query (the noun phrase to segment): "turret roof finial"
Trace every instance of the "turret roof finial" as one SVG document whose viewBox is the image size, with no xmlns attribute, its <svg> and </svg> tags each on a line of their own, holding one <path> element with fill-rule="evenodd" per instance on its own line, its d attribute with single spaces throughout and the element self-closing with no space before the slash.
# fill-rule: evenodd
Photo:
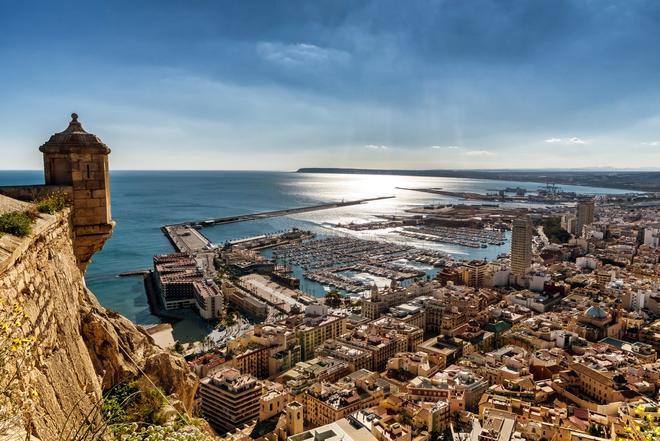
<svg viewBox="0 0 660 441">
<path fill-rule="evenodd" d="M 77 132 L 86 133 L 82 127 L 81 123 L 78 120 L 78 114 L 74 112 L 71 115 L 72 120 L 70 122 L 68 128 L 62 133 L 73 132 Z"/>
</svg>

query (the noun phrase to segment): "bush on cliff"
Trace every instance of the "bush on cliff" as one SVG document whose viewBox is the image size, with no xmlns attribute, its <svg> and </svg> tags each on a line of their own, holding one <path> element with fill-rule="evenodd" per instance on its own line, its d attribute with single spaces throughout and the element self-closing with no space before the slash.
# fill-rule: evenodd
<svg viewBox="0 0 660 441">
<path fill-rule="evenodd" d="M 166 402 L 161 391 L 145 381 L 136 381 L 120 384 L 111 389 L 104 397 L 102 407 L 102 413 L 106 428 L 100 432 L 103 436 L 95 439 L 114 439 L 126 441 L 211 441 L 216 438 L 203 431 L 200 421 L 181 414 L 163 425 L 163 409 L 167 407 Z"/>
<path fill-rule="evenodd" d="M 11 212 L 0 215 L 0 236 L 4 233 L 20 237 L 28 236 L 32 230 L 32 225 L 37 214 L 27 211 L 17 211 L 15 212 Z"/>
<path fill-rule="evenodd" d="M 67 204 L 65 195 L 61 193 L 53 193 L 47 197 L 36 202 L 37 210 L 41 213 L 50 214 L 54 214 L 64 209 Z"/>
<path fill-rule="evenodd" d="M 139 422 L 150 424 L 156 423 L 156 417 L 163 405 L 164 401 L 162 392 L 141 382 L 133 382 L 118 385 L 111 389 L 104 398 L 103 405 L 103 417 L 108 424 Z"/>
<path fill-rule="evenodd" d="M 115 439 L 119 439 L 123 441 L 210 441 L 220 439 L 212 436 L 193 424 L 186 425 L 178 427 L 166 426 L 153 426 L 141 427 L 135 423 L 122 427 L 115 432 Z"/>
</svg>

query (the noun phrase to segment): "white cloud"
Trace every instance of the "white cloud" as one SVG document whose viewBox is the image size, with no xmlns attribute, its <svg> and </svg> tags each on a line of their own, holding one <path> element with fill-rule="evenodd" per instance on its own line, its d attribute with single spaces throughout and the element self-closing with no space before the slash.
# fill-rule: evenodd
<svg viewBox="0 0 660 441">
<path fill-rule="evenodd" d="M 441 150 L 461 150 L 461 147 L 459 146 L 454 145 L 442 146 L 438 145 L 434 145 L 430 147 L 433 149 Z"/>
<path fill-rule="evenodd" d="M 365 145 L 365 148 L 372 150 L 388 150 L 389 148 L 389 146 L 383 145 L 378 145 L 368 144 L 370 145 Z"/>
<path fill-rule="evenodd" d="M 559 138 L 553 137 L 544 140 L 545 143 L 554 144 L 562 144 L 566 145 L 575 144 L 586 144 L 590 141 L 577 137 L 563 138 Z"/>
<path fill-rule="evenodd" d="M 430 148 L 438 150 L 449 150 L 458 152 L 462 155 L 473 157 L 482 157 L 495 155 L 492 151 L 480 149 L 478 150 L 466 150 L 460 146 L 452 145 L 444 146 L 434 145 Z"/>
<path fill-rule="evenodd" d="M 644 146 L 653 147 L 660 146 L 660 141 L 650 141 L 648 142 L 642 142 L 641 145 Z"/>
<path fill-rule="evenodd" d="M 316 65 L 330 62 L 333 63 L 343 63 L 351 56 L 346 52 L 330 48 L 324 48 L 311 44 L 303 43 L 293 44 L 289 44 L 273 42 L 262 42 L 257 44 L 256 49 L 258 55 L 265 60 L 278 64 L 288 66 L 293 66 Z"/>
<path fill-rule="evenodd" d="M 490 156 L 494 155 L 494 153 L 490 151 L 486 150 L 469 150 L 471 151 L 466 151 L 464 155 L 474 157 L 485 156 Z"/>
</svg>

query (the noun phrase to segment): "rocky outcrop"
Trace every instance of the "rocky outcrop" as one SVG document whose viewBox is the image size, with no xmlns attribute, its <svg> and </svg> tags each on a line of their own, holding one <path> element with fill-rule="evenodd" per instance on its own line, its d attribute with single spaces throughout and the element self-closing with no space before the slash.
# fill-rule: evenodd
<svg viewBox="0 0 660 441">
<path fill-rule="evenodd" d="M 198 381 L 195 376 L 189 369 L 183 358 L 172 354 L 159 348 L 147 333 L 122 316 L 109 315 L 105 309 L 96 306 L 87 310 L 82 314 L 81 333 L 87 346 L 90 357 L 95 370 L 99 374 L 102 388 L 106 390 L 117 384 L 146 375 L 153 383 L 167 394 L 180 401 L 188 412 L 192 407 Z"/>
<path fill-rule="evenodd" d="M 0 236 L 0 298 L 6 303 L 21 305 L 26 318 L 22 324 L 25 333 L 36 338 L 32 356 L 22 365 L 23 375 L 34 394 L 34 409 L 27 418 L 28 427 L 32 434 L 43 440 L 60 439 L 61 434 L 85 424 L 98 425 L 97 411 L 103 392 L 119 383 L 146 376 L 153 384 L 182 402 L 187 410 L 191 409 L 198 382 L 182 358 L 157 347 L 150 336 L 127 319 L 104 309 L 85 285 L 84 278 L 77 264 L 72 247 L 69 212 L 56 215 L 43 215 L 37 220 L 32 235 L 21 239 L 8 235 Z M 3 196 L 0 196 L 0 208 L 20 206 Z"/>
</svg>

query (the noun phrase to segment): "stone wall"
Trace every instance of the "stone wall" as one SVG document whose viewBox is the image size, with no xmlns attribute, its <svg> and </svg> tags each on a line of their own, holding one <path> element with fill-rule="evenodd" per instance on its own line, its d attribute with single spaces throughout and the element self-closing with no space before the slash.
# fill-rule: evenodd
<svg viewBox="0 0 660 441">
<path fill-rule="evenodd" d="M 74 254 L 78 263 L 78 267 L 84 272 L 93 255 L 102 249 L 104 244 L 111 236 L 115 223 L 110 219 L 109 196 L 108 187 L 99 188 L 107 183 L 107 175 L 97 169 L 97 165 L 95 163 L 90 176 L 97 179 L 79 183 L 78 187 L 67 185 L 37 185 L 15 186 L 0 186 L 0 194 L 18 200 L 31 202 L 43 199 L 54 194 L 63 194 L 68 202 L 73 208 L 71 215 L 73 227 L 73 238 Z M 105 162 L 107 167 L 107 156 L 86 154 Z"/>
<path fill-rule="evenodd" d="M 0 186 L 0 195 L 4 195 L 10 198 L 30 202 L 43 199 L 55 193 L 62 193 L 71 203 L 73 192 L 73 187 L 64 185 L 26 185 L 24 186 Z"/>
<path fill-rule="evenodd" d="M 31 417 L 31 433 L 42 440 L 59 439 L 60 433 L 71 427 L 83 424 L 84 417 L 98 404 L 103 392 L 117 384 L 147 375 L 157 386 L 180 401 L 187 410 L 191 409 L 198 382 L 183 359 L 157 347 L 150 336 L 127 319 L 105 310 L 87 288 L 73 252 L 70 211 L 56 215 L 43 215 L 36 222 L 33 233 L 29 237 L 21 239 L 8 235 L 0 237 L 0 299 L 23 306 L 26 316 L 23 326 L 28 334 L 36 337 L 34 356 L 26 370 L 30 386 L 37 391 L 36 410 Z"/>
</svg>

